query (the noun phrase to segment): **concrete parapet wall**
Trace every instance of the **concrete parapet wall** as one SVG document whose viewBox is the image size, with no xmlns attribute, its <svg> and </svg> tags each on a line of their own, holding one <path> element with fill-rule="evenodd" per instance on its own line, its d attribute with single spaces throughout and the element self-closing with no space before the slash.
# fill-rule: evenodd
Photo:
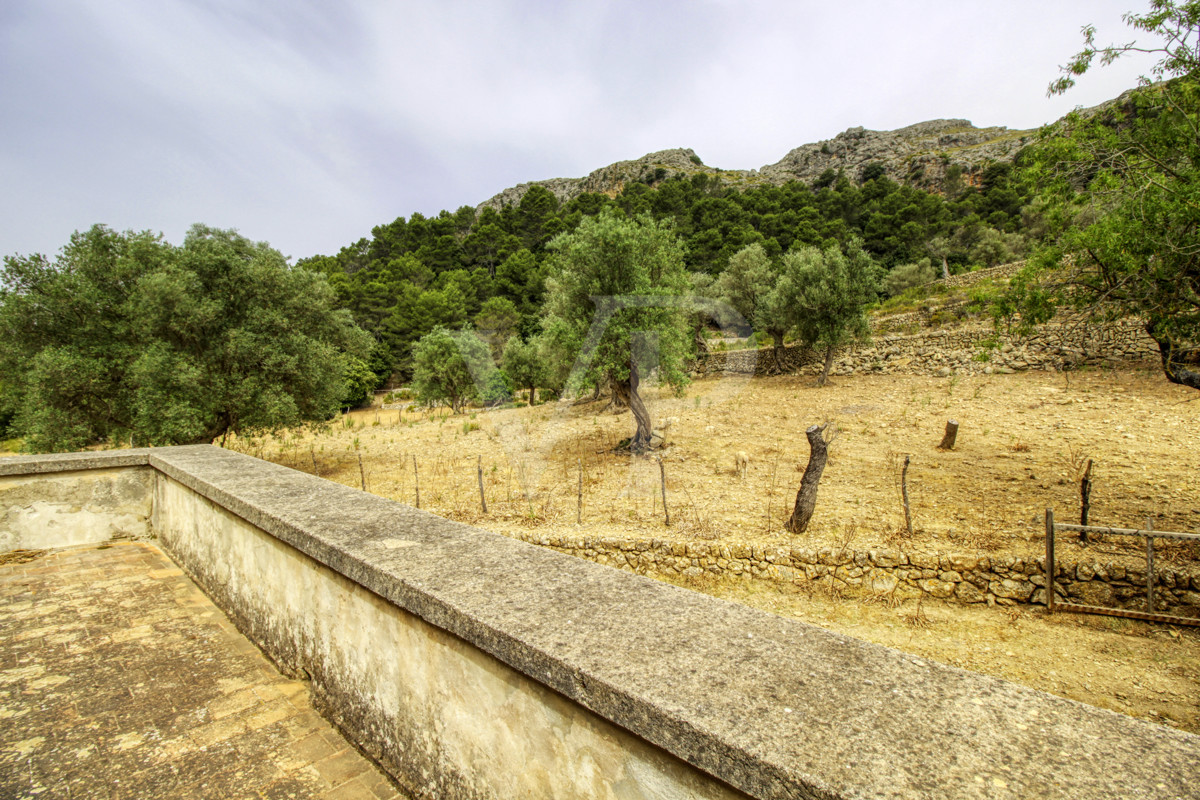
<svg viewBox="0 0 1200 800">
<path fill-rule="evenodd" d="M 745 797 L 662 750 L 627 732 L 469 643 L 320 563 L 177 482 L 160 481 L 155 504 L 155 524 L 162 545 L 265 652 L 289 673 L 309 678 L 318 707 L 415 796 L 425 798 L 688 797 L 698 800 Z M 376 558 L 410 549 L 413 558 L 429 556 L 428 540 L 387 536 L 375 540 Z"/>
<path fill-rule="evenodd" d="M 149 537 L 155 472 L 147 466 L 22 474 L 0 474 L 0 553 L 16 550 L 37 550 L 99 543 L 115 539 L 143 539 Z M 12 472 L 17 465 L 18 459 L 5 459 L 0 465 Z"/>
<path fill-rule="evenodd" d="M 146 458 L 156 473 L 153 522 L 161 543 L 259 645 L 289 671 L 308 675 L 328 714 L 418 797 L 787 798 L 1025 798 L 1194 797 L 1200 737 L 949 667 L 457 523 L 252 458 L 209 447 L 155 449 Z"/>
</svg>

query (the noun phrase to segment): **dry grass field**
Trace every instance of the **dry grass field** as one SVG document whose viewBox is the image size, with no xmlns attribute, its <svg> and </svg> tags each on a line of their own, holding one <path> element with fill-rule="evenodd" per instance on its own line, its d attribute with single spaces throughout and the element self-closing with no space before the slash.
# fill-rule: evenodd
<svg viewBox="0 0 1200 800">
<path fill-rule="evenodd" d="M 1036 373 L 950 378 L 893 375 L 842 378 L 819 390 L 807 376 L 697 381 L 681 399 L 653 391 L 650 405 L 655 422 L 674 416 L 663 448 L 646 457 L 613 452 L 613 447 L 632 432 L 632 416 L 604 411 L 605 402 L 557 403 L 452 416 L 446 411 L 359 409 L 322 431 L 229 442 L 227 446 L 311 472 L 351 486 L 365 482 L 372 493 L 415 504 L 438 514 L 500 531 L 577 525 L 579 473 L 583 475 L 582 525 L 589 534 L 765 543 L 795 542 L 782 528 L 808 457 L 805 428 L 829 420 L 836 432 L 806 542 L 860 547 L 878 543 L 938 551 L 1035 554 L 1041 551 L 1046 507 L 1063 520 L 1079 517 L 1079 468 L 1093 459 L 1092 523 L 1137 528 L 1149 518 L 1157 529 L 1191 531 L 1200 528 L 1200 395 L 1166 382 L 1156 370 L 1124 370 L 1072 374 Z M 897 482 L 904 455 L 911 456 L 908 480 L 915 531 L 905 532 Z M 954 451 L 938 451 L 945 423 L 951 417 L 961 423 Z M 659 477 L 665 472 L 671 525 L 665 526 Z M 735 474 L 735 452 L 750 457 L 745 477 Z M 477 471 L 481 465 L 488 514 L 481 510 Z"/>
<path fill-rule="evenodd" d="M 681 398 L 651 389 L 651 411 L 656 422 L 673 416 L 664 447 L 647 457 L 612 451 L 631 431 L 631 416 L 605 411 L 605 402 L 557 403 L 452 416 L 445 411 L 360 409 L 320 431 L 227 442 L 228 446 L 383 495 L 421 507 L 444 516 L 507 533 L 534 529 L 665 540 L 820 544 L 865 549 L 883 544 L 910 550 L 1029 555 L 1041 553 L 1044 509 L 1052 507 L 1060 520 L 1079 516 L 1079 467 L 1093 459 L 1092 522 L 1099 524 L 1196 532 L 1200 524 L 1200 395 L 1167 383 L 1155 369 L 942 378 L 892 375 L 844 377 L 819 390 L 807 376 L 699 380 Z M 681 580 L 684 585 L 967 668 L 1009 678 L 1050 692 L 1200 732 L 1200 636 L 1195 629 L 1174 629 L 1126 620 L 1045 614 L 1036 609 L 968 607 L 911 598 L 896 606 L 828 594 L 815 585 L 792 586 L 742 579 Z M 829 420 L 835 433 L 810 532 L 795 538 L 782 530 L 808 455 L 805 428 Z M 905 531 L 898 492 L 899 467 L 907 453 L 915 532 Z M 1089 549 L 1089 558 L 1141 559 L 1141 544 L 1105 541 Z M 1160 562 L 1196 565 L 1196 549 L 1160 542 Z M 961 423 L 955 450 L 936 450 L 947 418 Z M 664 521 L 659 477 L 665 473 L 670 526 Z M 750 457 L 746 476 L 735 474 L 735 452 Z M 481 510 L 477 470 L 481 469 L 488 513 Z"/>
</svg>

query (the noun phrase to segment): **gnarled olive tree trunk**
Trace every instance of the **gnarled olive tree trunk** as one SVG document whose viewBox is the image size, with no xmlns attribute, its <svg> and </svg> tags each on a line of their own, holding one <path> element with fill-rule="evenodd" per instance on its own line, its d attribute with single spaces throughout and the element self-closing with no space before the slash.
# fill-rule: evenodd
<svg viewBox="0 0 1200 800">
<path fill-rule="evenodd" d="M 818 380 L 817 384 L 820 388 L 826 385 L 834 358 L 835 347 L 830 344 L 826 350 L 824 364 L 822 372 Z"/>
<path fill-rule="evenodd" d="M 1189 368 L 1191 362 L 1196 361 L 1196 350 L 1179 346 L 1170 336 L 1163 333 L 1154 322 L 1147 322 L 1146 327 L 1147 334 L 1158 343 L 1163 372 L 1170 382 L 1200 390 L 1200 371 Z"/>
<path fill-rule="evenodd" d="M 774 365 L 772 374 L 784 374 L 781 355 L 784 345 L 784 336 L 782 331 L 771 330 L 770 333 L 773 340 L 773 353 Z"/>
<path fill-rule="evenodd" d="M 629 444 L 630 450 L 636 453 L 643 452 L 649 448 L 651 437 L 651 420 L 649 412 L 638 391 L 639 383 L 639 377 L 636 366 L 631 366 L 630 377 L 623 381 L 610 379 L 610 384 L 613 394 L 614 401 L 627 405 L 632 412 L 636 422 L 636 431 Z"/>
</svg>

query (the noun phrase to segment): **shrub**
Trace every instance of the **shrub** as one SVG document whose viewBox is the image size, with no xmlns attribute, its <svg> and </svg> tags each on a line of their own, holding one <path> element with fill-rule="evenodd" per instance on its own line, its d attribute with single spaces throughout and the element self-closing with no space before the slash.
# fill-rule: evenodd
<svg viewBox="0 0 1200 800">
<path fill-rule="evenodd" d="M 936 279 L 936 274 L 928 257 L 917 262 L 899 265 L 892 269 L 883 279 L 883 287 L 885 294 L 890 297 L 897 296 L 909 289 L 930 283 Z"/>
<path fill-rule="evenodd" d="M 491 407 L 511 402 L 514 392 L 512 381 L 504 370 L 498 368 L 490 374 L 481 393 L 481 399 L 485 406 Z"/>
</svg>

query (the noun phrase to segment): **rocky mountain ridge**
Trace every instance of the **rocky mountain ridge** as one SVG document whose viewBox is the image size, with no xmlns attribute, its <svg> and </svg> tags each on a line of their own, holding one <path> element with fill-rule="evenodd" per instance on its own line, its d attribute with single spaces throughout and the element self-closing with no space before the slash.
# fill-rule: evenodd
<svg viewBox="0 0 1200 800">
<path fill-rule="evenodd" d="M 629 182 L 641 181 L 652 186 L 674 175 L 707 174 L 734 188 L 745 189 L 757 185 L 781 185 L 795 179 L 811 184 L 830 168 L 856 181 L 867 164 L 878 163 L 890 179 L 931 190 L 941 190 L 948 170 L 973 184 L 987 163 L 1012 161 L 1019 150 L 1033 139 L 1036 130 L 1013 130 L 1003 127 L 976 128 L 965 119 L 925 121 L 893 131 L 874 131 L 855 126 L 828 140 L 797 146 L 776 163 L 749 170 L 725 170 L 705 165 L 692 149 L 682 148 L 654 152 L 637 159 L 618 162 L 596 170 L 582 178 L 558 178 L 528 182 L 506 189 L 479 205 L 479 210 L 517 204 L 534 184 L 549 190 L 563 203 L 585 193 L 596 192 L 616 196 Z"/>
</svg>

